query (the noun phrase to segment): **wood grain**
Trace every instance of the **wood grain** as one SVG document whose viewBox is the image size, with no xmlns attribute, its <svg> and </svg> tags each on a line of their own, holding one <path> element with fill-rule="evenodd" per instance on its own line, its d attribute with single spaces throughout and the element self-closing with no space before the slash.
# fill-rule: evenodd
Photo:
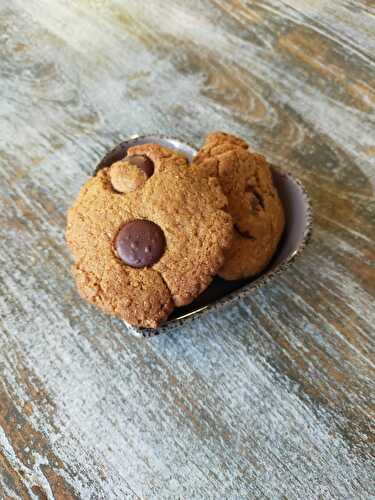
<svg viewBox="0 0 375 500">
<path fill-rule="evenodd" d="M 0 3 L 0 422 L 0 498 L 185 498 L 312 498 L 373 498 L 375 487 L 374 447 L 375 197 L 375 9 L 372 1 L 358 0 L 259 0 L 153 1 L 121 0 L 15 0 Z M 199 145 L 205 133 L 218 128 L 241 135 L 276 164 L 283 165 L 302 179 L 312 198 L 315 218 L 314 237 L 304 256 L 273 283 L 239 303 L 170 334 L 145 342 L 132 338 L 122 322 L 108 318 L 78 299 L 69 272 L 71 261 L 63 239 L 67 207 L 104 152 L 130 133 L 155 131 L 182 136 Z"/>
</svg>

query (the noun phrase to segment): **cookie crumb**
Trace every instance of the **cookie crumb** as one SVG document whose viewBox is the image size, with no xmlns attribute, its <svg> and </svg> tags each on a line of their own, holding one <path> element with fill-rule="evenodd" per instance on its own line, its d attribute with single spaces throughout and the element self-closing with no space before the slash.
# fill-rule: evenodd
<svg viewBox="0 0 375 500">
<path fill-rule="evenodd" d="M 147 177 L 146 173 L 135 165 L 130 163 L 126 159 L 115 163 L 110 167 L 109 172 L 109 178 L 114 189 L 116 191 L 120 193 L 128 193 L 136 190 L 140 188 L 146 181 L 148 177 Z"/>
</svg>

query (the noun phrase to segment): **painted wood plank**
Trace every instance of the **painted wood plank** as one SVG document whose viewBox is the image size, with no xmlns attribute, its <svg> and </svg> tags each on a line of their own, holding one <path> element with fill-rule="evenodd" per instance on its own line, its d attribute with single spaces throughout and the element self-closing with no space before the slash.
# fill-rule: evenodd
<svg viewBox="0 0 375 500">
<path fill-rule="evenodd" d="M 375 16 L 371 1 L 302 0 L 245 2 L 234 0 L 189 1 L 83 0 L 52 2 L 45 0 L 14 0 L 0 5 L 0 365 L 0 497 L 13 498 L 370 498 L 374 491 L 374 329 L 375 319 L 374 198 Z M 274 162 L 286 167 L 303 180 L 312 197 L 315 214 L 315 235 L 303 258 L 273 284 L 233 306 L 163 337 L 145 343 L 133 338 L 120 321 L 106 317 L 78 299 L 69 274 L 70 259 L 63 236 L 67 207 L 103 152 L 129 133 L 148 131 L 177 134 L 199 144 L 207 130 L 223 129 L 242 135 Z"/>
</svg>

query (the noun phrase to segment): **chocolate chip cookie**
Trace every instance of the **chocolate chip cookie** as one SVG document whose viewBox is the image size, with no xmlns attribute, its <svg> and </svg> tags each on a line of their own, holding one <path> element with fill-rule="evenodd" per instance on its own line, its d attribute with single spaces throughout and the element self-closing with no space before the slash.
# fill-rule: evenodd
<svg viewBox="0 0 375 500">
<path fill-rule="evenodd" d="M 276 250 L 284 229 L 284 212 L 276 189 L 273 183 L 271 172 L 264 157 L 249 150 L 247 143 L 240 138 L 221 132 L 216 132 L 208 135 L 203 146 L 193 160 L 194 164 L 210 172 L 210 175 L 216 175 L 228 200 L 228 213 L 232 216 L 234 223 L 234 238 L 224 264 L 218 274 L 226 280 L 234 280 L 253 276 L 261 272 L 270 261 Z"/>
<path fill-rule="evenodd" d="M 228 204 L 218 179 L 207 170 L 190 166 L 183 155 L 156 144 L 145 144 L 135 146 L 121 153 L 121 144 L 116 154 L 112 152 L 104 158 L 96 175 L 84 185 L 68 214 L 67 240 L 75 259 L 73 272 L 78 290 L 82 297 L 109 313 L 117 315 L 130 324 L 142 327 L 156 327 L 168 317 L 174 307 L 188 304 L 206 288 L 223 263 L 225 254 L 231 246 L 233 233 L 231 216 L 222 209 Z"/>
</svg>

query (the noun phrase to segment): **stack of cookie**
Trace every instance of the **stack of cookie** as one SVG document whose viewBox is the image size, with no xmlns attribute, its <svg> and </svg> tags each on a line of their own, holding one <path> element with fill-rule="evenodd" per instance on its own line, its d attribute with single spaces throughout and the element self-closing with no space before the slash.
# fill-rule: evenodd
<svg viewBox="0 0 375 500">
<path fill-rule="evenodd" d="M 165 321 L 174 308 L 189 304 L 208 287 L 215 275 L 228 280 L 236 280 L 257 275 L 267 266 L 275 252 L 284 228 L 283 209 L 268 166 L 263 157 L 250 151 L 246 141 L 225 133 L 212 133 L 207 136 L 203 146 L 190 164 L 184 155 L 157 144 L 144 144 L 131 147 L 122 155 L 113 151 L 103 159 L 96 175 L 84 185 L 68 214 L 67 240 L 75 258 L 73 273 L 80 295 L 106 312 L 118 316 L 134 326 L 155 328 Z"/>
</svg>

